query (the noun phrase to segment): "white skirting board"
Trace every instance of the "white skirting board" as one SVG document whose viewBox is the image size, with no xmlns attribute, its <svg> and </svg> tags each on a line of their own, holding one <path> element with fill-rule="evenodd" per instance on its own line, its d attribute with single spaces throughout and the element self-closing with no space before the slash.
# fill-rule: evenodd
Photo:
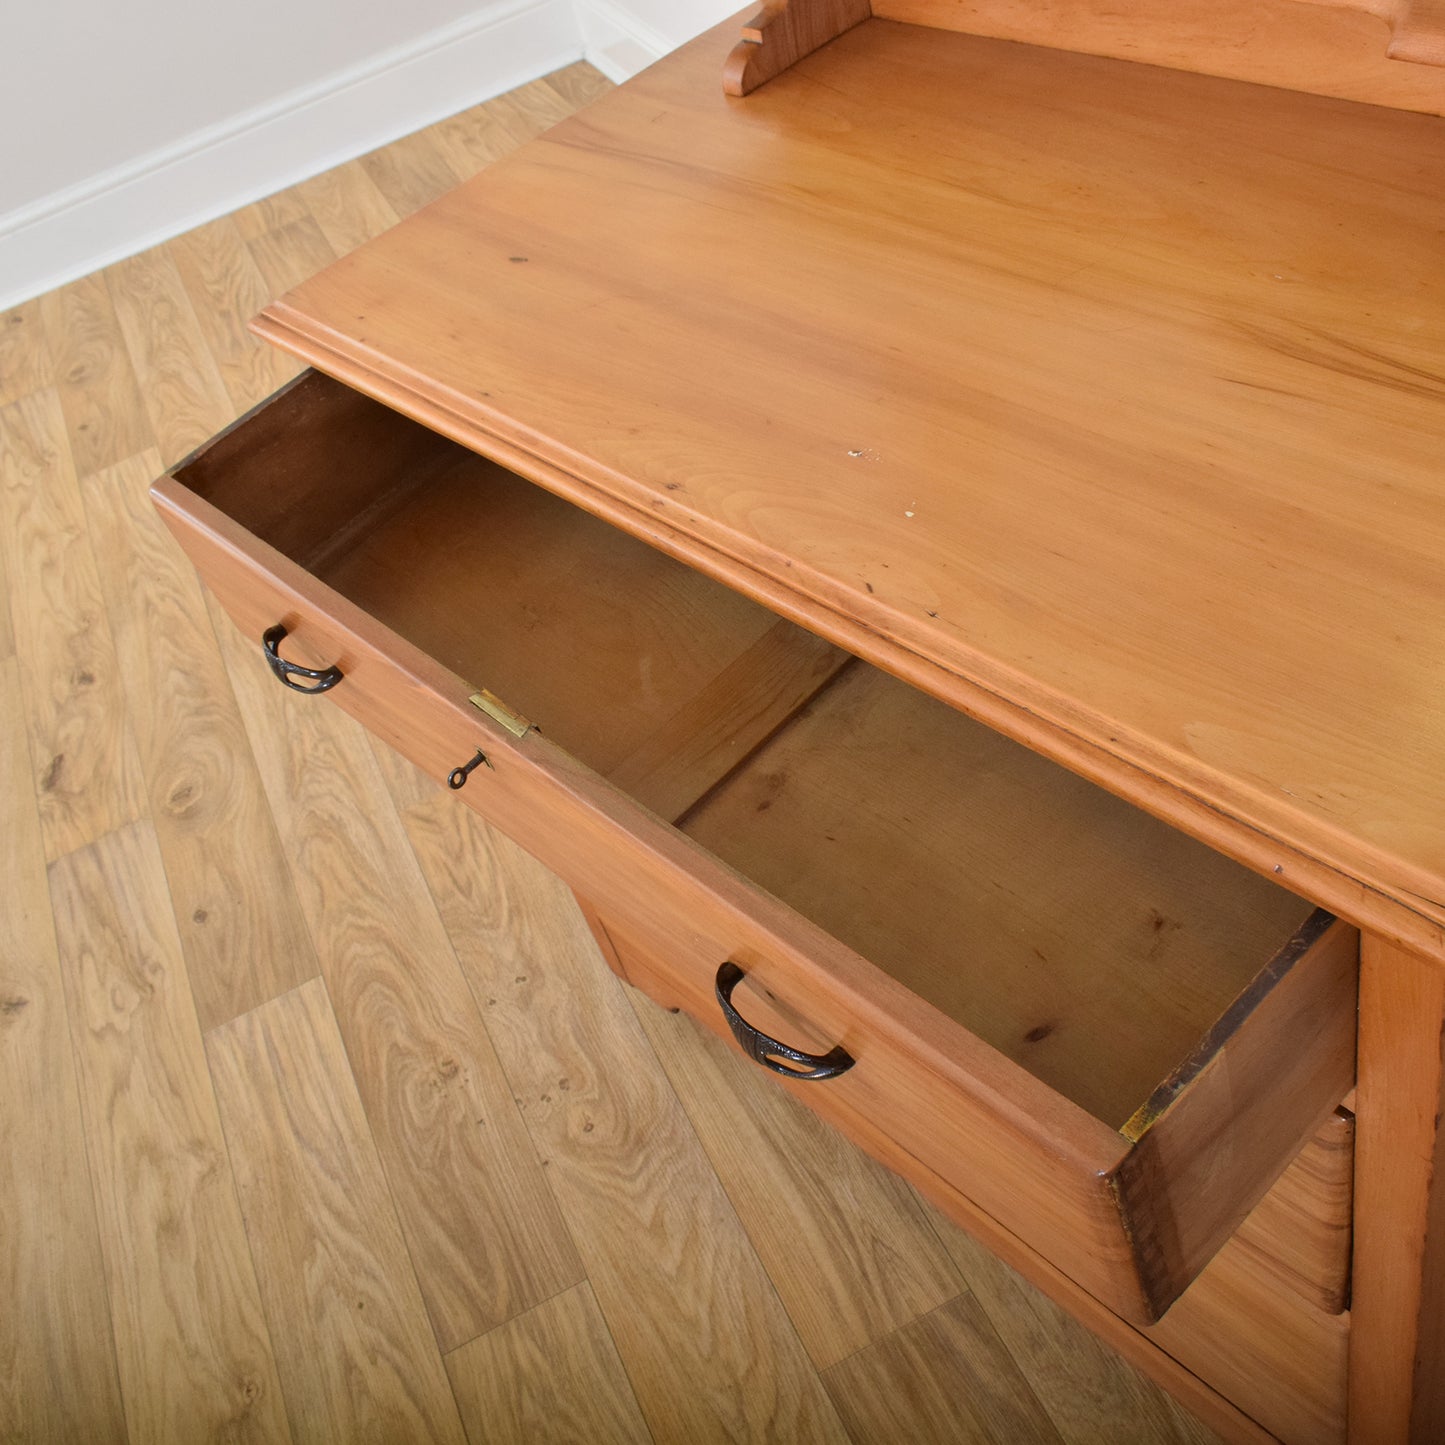
<svg viewBox="0 0 1445 1445">
<path fill-rule="evenodd" d="M 610 79 L 620 83 L 710 26 L 725 20 L 739 8 L 736 0 L 574 0 L 587 60 Z"/>
<path fill-rule="evenodd" d="M 677 42 L 662 35 L 641 20 L 624 5 L 605 0 L 574 0 L 586 59 L 611 81 L 621 83 L 669 52 Z"/>
<path fill-rule="evenodd" d="M 0 217 L 0 310 L 127 256 L 583 57 L 580 17 L 570 0 L 498 0 L 464 19 L 274 101 Z"/>
</svg>

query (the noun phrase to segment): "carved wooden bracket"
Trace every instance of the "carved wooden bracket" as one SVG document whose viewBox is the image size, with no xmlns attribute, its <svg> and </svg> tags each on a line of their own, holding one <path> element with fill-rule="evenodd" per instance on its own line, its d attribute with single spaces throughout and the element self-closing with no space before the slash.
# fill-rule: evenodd
<svg viewBox="0 0 1445 1445">
<path fill-rule="evenodd" d="M 743 27 L 742 39 L 730 54 L 724 70 L 724 91 L 733 96 L 744 96 L 802 58 L 871 15 L 871 0 L 765 0 L 764 9 Z"/>
</svg>

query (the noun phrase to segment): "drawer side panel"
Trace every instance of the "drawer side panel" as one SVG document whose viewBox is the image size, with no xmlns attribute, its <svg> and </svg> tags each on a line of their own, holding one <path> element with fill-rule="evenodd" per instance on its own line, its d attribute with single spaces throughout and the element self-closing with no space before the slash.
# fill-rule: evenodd
<svg viewBox="0 0 1445 1445">
<path fill-rule="evenodd" d="M 1319 913 L 1311 926 L 1269 965 L 1187 1067 L 1156 1094 L 1157 1114 L 1145 1110 L 1132 1124 L 1139 1142 L 1121 1170 L 1118 1184 L 1126 1216 L 1135 1223 L 1147 1281 L 1191 1280 L 1239 1226 L 1248 1211 L 1321 1125 L 1354 1083 L 1359 946 L 1357 930 Z M 1171 1299 L 1157 1299 L 1161 1315 Z"/>
</svg>

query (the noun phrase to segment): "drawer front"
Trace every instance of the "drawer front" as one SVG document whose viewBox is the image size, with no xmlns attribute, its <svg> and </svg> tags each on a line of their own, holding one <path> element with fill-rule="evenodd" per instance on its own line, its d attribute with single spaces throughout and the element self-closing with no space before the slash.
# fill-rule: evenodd
<svg viewBox="0 0 1445 1445">
<path fill-rule="evenodd" d="M 771 1008 L 754 983 L 784 1003 L 776 1029 L 799 1029 L 806 1018 L 828 1045 L 841 1045 L 856 1062 L 839 1079 L 797 1087 L 819 1109 L 865 1118 L 890 1141 L 894 1164 L 917 1160 L 938 1173 L 1119 1313 L 1144 1323 L 1158 1317 L 1208 1260 L 1352 1082 L 1355 939 L 1336 923 L 1265 967 L 1189 1071 L 1162 1086 L 1135 1138 L 1108 1127 L 682 836 L 533 730 L 519 738 L 470 703 L 477 688 L 441 666 L 171 477 L 157 484 L 156 499 L 165 519 L 244 634 L 258 641 L 278 624 L 287 630 L 278 650 L 293 663 L 339 670 L 342 679 L 308 706 L 334 701 L 438 780 L 485 753 L 458 796 L 554 870 L 658 959 L 658 976 L 689 1010 L 716 1026 L 714 976 L 729 959 L 749 976 L 747 1008 Z"/>
<path fill-rule="evenodd" d="M 780 1081 L 793 1094 L 895 1170 L 924 1187 L 939 1179 L 994 1217 L 1122 1316 L 1140 1323 L 1152 1318 L 1117 1287 L 1114 1263 L 1094 1270 L 1082 1256 L 1109 1236 L 1089 1242 L 1059 1235 L 1060 1221 L 1040 1211 L 1032 1195 L 1011 1186 L 1009 1159 L 978 1154 L 967 1136 L 955 1131 L 953 1098 L 921 1092 L 928 1087 L 906 1058 L 892 1058 L 865 1076 L 858 1069 L 829 1084 Z M 1340 1218 L 1341 1171 L 1349 1172 L 1350 1152 L 1341 1150 L 1340 1119 L 1333 1113 L 1223 1247 L 1234 1273 L 1268 1278 L 1271 1288 L 1311 1302 L 1315 1309 L 1342 1309 L 1348 1286 L 1349 1217 Z M 731 1033 L 713 994 L 716 963 L 728 950 L 698 917 L 665 933 L 588 905 L 584 908 L 605 955 L 618 974 L 666 1008 L 681 1008 L 726 1039 Z M 817 1054 L 836 1038 L 772 991 L 758 987 L 733 995 L 742 1012 L 760 1029 Z M 1349 930 L 1335 925 L 1311 959 L 1321 993 L 1347 992 L 1355 942 Z M 1219 1151 L 1235 1147 L 1226 1133 L 1216 1131 L 1210 1144 Z M 1249 1120 L 1233 1119 L 1233 1127 L 1247 1131 Z M 1008 1147 L 1001 1133 L 993 1142 L 998 1149 Z M 733 950 L 733 958 L 750 952 L 745 945 Z"/>
<path fill-rule="evenodd" d="M 1254 1418 L 1287 1445 L 1309 1445 L 1343 1439 L 1349 1319 L 1343 1312 L 1349 1280 L 1349 1185 L 1353 1156 L 1353 1118 L 1336 1110 L 1303 1149 L 1238 1230 L 1158 1324 L 1144 1328 L 1142 1335 Z M 964 1205 L 958 1185 L 937 1168 L 899 1150 L 891 1136 L 881 1137 L 878 1118 L 859 1116 L 842 1094 L 797 1084 L 787 1088 L 861 1147 L 901 1174 L 964 1229 L 977 1233 L 979 1217 L 971 1199 Z M 607 961 L 620 976 L 664 1006 L 694 1012 L 726 1039 L 729 1033 L 715 1009 L 709 1015 L 704 995 L 688 988 L 676 969 L 658 960 L 619 923 L 605 919 L 587 899 L 578 900 Z M 1004 1254 L 1047 1290 L 1050 1272 L 1030 1272 L 1016 1245 Z M 782 1015 L 767 1015 L 765 1003 L 758 1010 L 773 1026 L 786 1025 Z"/>
</svg>

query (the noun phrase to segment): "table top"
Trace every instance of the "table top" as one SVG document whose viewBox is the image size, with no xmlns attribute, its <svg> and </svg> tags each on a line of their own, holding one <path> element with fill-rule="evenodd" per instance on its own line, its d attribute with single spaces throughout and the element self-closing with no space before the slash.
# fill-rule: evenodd
<svg viewBox="0 0 1445 1445">
<path fill-rule="evenodd" d="M 915 681 L 1061 757 L 1093 756 L 1092 775 L 1157 812 L 1188 799 L 1187 828 L 1211 814 L 1257 867 L 1278 846 L 1436 924 L 1445 919 L 1445 119 L 875 20 L 856 27 L 742 101 L 723 97 L 719 74 L 737 26 L 721 26 L 269 307 L 257 329 L 318 365 L 668 546 L 686 538 L 688 555 Z"/>
</svg>

